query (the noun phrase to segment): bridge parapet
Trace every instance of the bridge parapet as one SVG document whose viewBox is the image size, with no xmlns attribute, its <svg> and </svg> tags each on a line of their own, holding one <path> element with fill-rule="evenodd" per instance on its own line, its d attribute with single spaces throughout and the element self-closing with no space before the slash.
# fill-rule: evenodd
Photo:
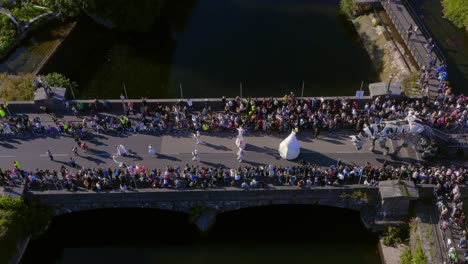
<svg viewBox="0 0 468 264">
<path fill-rule="evenodd" d="M 88 210 L 112 208 L 151 208 L 189 213 L 191 209 L 197 206 L 212 209 L 218 213 L 252 207 L 287 204 L 305 204 L 329 206 L 350 209 L 359 211 L 364 206 L 377 204 L 380 199 L 378 188 L 363 186 L 345 187 L 320 187 L 308 189 L 299 189 L 295 187 L 276 187 L 271 189 L 246 191 L 233 188 L 228 188 L 208 190 L 184 190 L 150 189 L 129 191 L 87 192 L 50 191 L 42 192 L 27 192 L 31 195 L 52 208 L 56 215 Z"/>
</svg>

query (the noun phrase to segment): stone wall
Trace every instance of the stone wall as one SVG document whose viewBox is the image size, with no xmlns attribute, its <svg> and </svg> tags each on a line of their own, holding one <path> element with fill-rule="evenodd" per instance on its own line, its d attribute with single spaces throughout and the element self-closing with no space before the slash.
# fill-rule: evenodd
<svg viewBox="0 0 468 264">
<path fill-rule="evenodd" d="M 309 189 L 298 189 L 294 187 L 278 187 L 278 189 L 245 191 L 237 189 L 228 190 L 224 189 L 214 190 L 186 190 L 182 191 L 172 190 L 138 190 L 123 192 L 119 191 L 101 192 L 72 192 L 62 191 L 30 192 L 27 194 L 33 196 L 53 209 L 56 215 L 79 211 L 109 208 L 151 208 L 178 211 L 187 213 L 196 206 L 200 206 L 214 210 L 219 213 L 243 208 L 284 204 L 311 204 L 359 210 L 363 207 L 369 205 L 374 206 L 379 202 L 380 198 L 377 188 L 360 186 L 358 187 L 321 187 Z M 366 199 L 351 195 L 359 191 L 366 194 Z"/>
</svg>

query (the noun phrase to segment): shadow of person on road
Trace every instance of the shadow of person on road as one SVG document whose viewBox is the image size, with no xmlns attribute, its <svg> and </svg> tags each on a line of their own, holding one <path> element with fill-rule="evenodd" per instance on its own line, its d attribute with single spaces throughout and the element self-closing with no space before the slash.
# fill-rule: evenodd
<svg viewBox="0 0 468 264">
<path fill-rule="evenodd" d="M 89 161 L 92 162 L 96 163 L 97 165 L 106 163 L 102 160 L 91 156 L 85 156 L 81 155 L 80 157 Z"/>
<path fill-rule="evenodd" d="M 162 154 L 155 154 L 155 157 L 158 159 L 164 159 L 174 161 L 181 161 L 181 160 L 175 157 Z"/>
<path fill-rule="evenodd" d="M 225 146 L 219 145 L 215 145 L 210 143 L 204 142 L 202 142 L 201 145 L 204 145 L 208 147 L 212 148 L 216 150 L 228 151 L 232 151 L 233 150 Z"/>
</svg>

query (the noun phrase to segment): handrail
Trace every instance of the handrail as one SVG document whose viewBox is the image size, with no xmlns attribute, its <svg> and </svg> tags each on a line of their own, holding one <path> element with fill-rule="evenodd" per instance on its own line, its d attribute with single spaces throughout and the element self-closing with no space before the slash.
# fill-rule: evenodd
<svg viewBox="0 0 468 264">
<path fill-rule="evenodd" d="M 416 12 L 411 5 L 407 0 L 401 0 L 407 9 L 409 13 L 413 19 L 417 23 L 419 28 L 423 34 L 426 38 L 427 39 L 432 38 L 433 42 L 437 42 L 432 37 L 429 31 L 425 26 L 424 24 L 418 16 Z M 435 45 L 435 48 L 436 52 L 440 59 L 442 59 L 446 63 L 446 59 L 439 47 L 438 45 Z"/>
</svg>

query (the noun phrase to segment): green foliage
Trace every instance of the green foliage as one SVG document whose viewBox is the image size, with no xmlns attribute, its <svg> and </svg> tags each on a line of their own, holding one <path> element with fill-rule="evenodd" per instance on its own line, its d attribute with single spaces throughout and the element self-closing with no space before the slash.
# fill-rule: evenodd
<svg viewBox="0 0 468 264">
<path fill-rule="evenodd" d="M 451 21 L 458 27 L 460 28 L 464 28 L 468 31 L 468 0 L 441 0 L 442 3 L 445 16 Z"/>
<path fill-rule="evenodd" d="M 68 19 L 66 18 L 74 17 L 78 16 L 81 12 L 81 11 L 85 9 L 86 5 L 86 1 L 84 0 L 43 0 L 39 2 L 41 3 L 41 4 L 50 8 L 58 13 L 58 17 L 63 20 Z"/>
<path fill-rule="evenodd" d="M 31 5 L 22 5 L 24 6 L 14 8 L 10 11 L 17 20 L 19 20 L 28 21 L 48 11 L 44 9 L 37 8 Z"/>
<path fill-rule="evenodd" d="M 343 199 L 350 198 L 354 200 L 366 202 L 370 201 L 369 200 L 367 193 L 366 193 L 362 191 L 354 191 L 351 193 L 343 193 L 339 196 Z"/>
<path fill-rule="evenodd" d="M 0 197 L 0 263 L 8 263 L 9 259 L 15 252 L 16 248 L 16 244 L 19 240 L 24 238 L 29 235 L 35 236 L 39 234 L 49 222 L 52 216 L 50 209 L 41 205 L 32 199 L 11 198 L 7 197 Z"/>
<path fill-rule="evenodd" d="M 389 226 L 383 237 L 383 244 L 386 246 L 395 246 L 396 244 L 400 244 L 405 242 L 409 240 L 409 230 L 408 226 L 402 227 L 401 228 L 393 227 Z"/>
<path fill-rule="evenodd" d="M 7 15 L 0 14 L 0 56 L 4 56 L 10 50 L 13 45 L 15 45 L 17 36 L 19 32 L 18 31 L 16 26 Z"/>
<path fill-rule="evenodd" d="M 6 80 L 4 85 L 2 89 L 0 89 L 0 98 L 4 101 L 28 101 L 34 99 L 34 89 L 32 86 L 35 76 L 32 74 L 24 74 L 26 75 L 11 76 Z"/>
<path fill-rule="evenodd" d="M 400 264 L 413 264 L 413 258 L 411 250 L 408 248 L 401 254 L 400 259 Z"/>
<path fill-rule="evenodd" d="M 419 84 L 418 84 L 420 76 L 421 75 L 417 72 L 412 72 L 410 76 L 407 77 L 402 80 L 402 86 L 404 90 L 406 96 L 413 96 L 420 92 Z"/>
<path fill-rule="evenodd" d="M 412 263 L 417 264 L 426 264 L 428 263 L 427 258 L 424 252 L 420 243 L 419 244 L 416 248 L 414 252 L 412 252 Z"/>
<path fill-rule="evenodd" d="M 68 97 L 72 96 L 71 86 L 74 90 L 73 91 L 75 94 L 75 96 L 78 96 L 77 91 L 78 85 L 76 82 L 72 82 L 70 79 L 63 75 L 59 73 L 54 72 L 46 75 L 47 76 L 43 76 L 45 83 L 51 87 L 57 87 L 66 88 L 67 90 L 67 95 Z"/>
<path fill-rule="evenodd" d="M 340 3 L 340 8 L 341 12 L 347 16 L 349 18 L 353 18 L 354 16 L 354 11 L 356 10 L 357 6 L 354 0 L 341 0 Z"/>
<path fill-rule="evenodd" d="M 350 19 L 355 17 L 355 16 L 371 10 L 372 6 L 369 4 L 357 4 L 355 0 L 340 0 L 340 11 Z"/>
</svg>

